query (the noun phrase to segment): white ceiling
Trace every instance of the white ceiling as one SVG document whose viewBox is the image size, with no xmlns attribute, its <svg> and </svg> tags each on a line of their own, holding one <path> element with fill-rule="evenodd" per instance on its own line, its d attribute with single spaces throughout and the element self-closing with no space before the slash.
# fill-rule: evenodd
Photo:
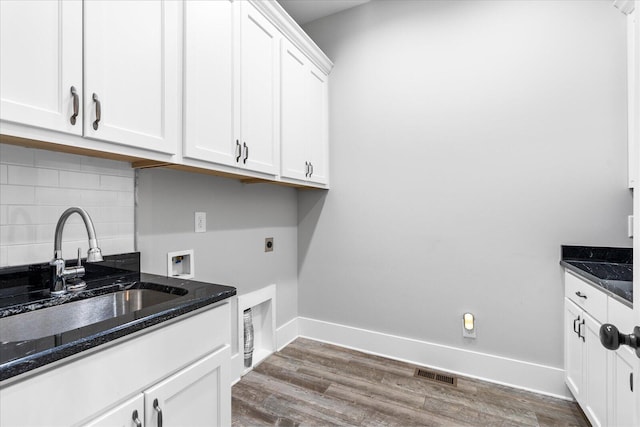
<svg viewBox="0 0 640 427">
<path fill-rule="evenodd" d="M 307 23 L 326 16 L 369 2 L 371 0 L 277 0 L 282 6 L 299 25 L 303 25 Z"/>
</svg>

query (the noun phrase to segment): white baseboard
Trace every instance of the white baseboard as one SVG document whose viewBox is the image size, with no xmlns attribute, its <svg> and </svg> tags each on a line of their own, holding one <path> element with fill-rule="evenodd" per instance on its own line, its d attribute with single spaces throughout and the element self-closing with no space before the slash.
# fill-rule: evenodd
<svg viewBox="0 0 640 427">
<path fill-rule="evenodd" d="M 276 335 L 277 351 L 279 351 L 287 345 L 293 341 L 299 336 L 298 323 L 298 318 L 296 317 L 283 325 L 276 330 Z"/>
<path fill-rule="evenodd" d="M 293 333 L 297 329 L 300 336 L 418 365 L 538 393 L 567 400 L 574 400 L 564 382 L 564 373 L 563 369 L 438 344 L 317 320 L 299 317 L 278 328 L 278 349 L 282 349 L 281 343 L 290 342 Z M 282 330 L 282 342 L 279 336 Z"/>
</svg>

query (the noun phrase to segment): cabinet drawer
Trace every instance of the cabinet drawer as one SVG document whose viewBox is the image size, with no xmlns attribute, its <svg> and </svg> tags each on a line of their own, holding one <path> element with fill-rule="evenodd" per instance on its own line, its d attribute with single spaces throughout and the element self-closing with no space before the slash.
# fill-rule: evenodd
<svg viewBox="0 0 640 427">
<path fill-rule="evenodd" d="M 607 318 L 607 295 L 589 284 L 570 273 L 565 273 L 565 296 L 583 309 L 600 322 L 606 322 Z"/>
</svg>

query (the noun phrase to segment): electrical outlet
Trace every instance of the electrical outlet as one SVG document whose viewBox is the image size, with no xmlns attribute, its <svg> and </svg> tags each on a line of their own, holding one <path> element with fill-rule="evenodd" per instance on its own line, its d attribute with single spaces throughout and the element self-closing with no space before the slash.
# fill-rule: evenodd
<svg viewBox="0 0 640 427">
<path fill-rule="evenodd" d="M 269 238 L 265 238 L 265 252 L 272 252 L 274 248 L 274 241 L 273 237 L 267 237 Z"/>
<path fill-rule="evenodd" d="M 198 233 L 206 232 L 206 212 L 195 212 L 195 232 Z"/>
</svg>

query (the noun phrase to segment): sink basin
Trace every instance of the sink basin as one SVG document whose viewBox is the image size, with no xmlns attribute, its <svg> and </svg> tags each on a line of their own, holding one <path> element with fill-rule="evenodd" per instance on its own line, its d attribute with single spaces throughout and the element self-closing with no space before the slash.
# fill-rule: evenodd
<svg viewBox="0 0 640 427">
<path fill-rule="evenodd" d="M 139 289 L 130 289 L 62 304 L 11 316 L 0 318 L 0 342 L 28 341 L 59 334 L 92 324 L 130 314 L 143 309 L 170 301 L 186 294 L 186 290 L 178 288 L 157 286 L 152 289 L 145 288 Z"/>
</svg>

